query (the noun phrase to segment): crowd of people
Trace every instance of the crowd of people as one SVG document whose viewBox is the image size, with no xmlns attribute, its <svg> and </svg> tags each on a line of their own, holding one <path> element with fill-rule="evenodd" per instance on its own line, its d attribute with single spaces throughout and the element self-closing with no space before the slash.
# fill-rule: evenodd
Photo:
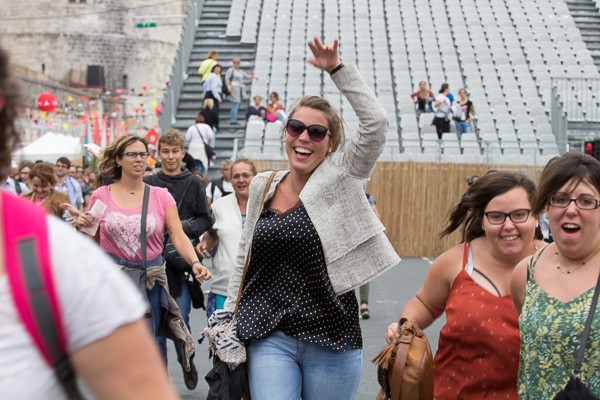
<svg viewBox="0 0 600 400">
<path fill-rule="evenodd" d="M 369 282 L 401 262 L 386 236 L 373 197 L 364 192 L 386 139 L 389 118 L 354 64 L 344 65 L 338 56 L 338 41 L 325 45 L 316 37 L 308 44 L 313 56 L 307 62 L 327 73 L 352 107 L 361 123 L 346 145 L 343 119 L 325 98 L 305 95 L 290 107 L 287 115 L 275 92 L 265 108 L 257 95 L 247 117 L 282 123 L 282 142 L 289 160 L 289 170 L 259 173 L 251 159 L 226 160 L 220 165 L 221 178 L 205 183 L 199 170 L 211 164 L 207 151 L 216 134 L 207 110 L 218 113 L 223 88 L 216 52 L 201 64 L 206 92 L 205 107 L 185 135 L 174 129 L 162 133 L 154 149 L 144 137 L 122 135 L 97 154 L 98 172 L 87 164 L 77 166 L 64 156 L 52 163 L 22 161 L 11 171 L 11 152 L 18 142 L 17 117 L 19 90 L 10 74 L 7 54 L 0 50 L 0 246 L 0 278 L 9 273 L 3 254 L 13 255 L 14 240 L 6 222 L 13 213 L 32 213 L 47 233 L 36 240 L 51 250 L 48 265 L 54 276 L 69 365 L 99 399 L 130 398 L 177 399 L 166 371 L 168 338 L 173 342 L 187 389 L 194 390 L 200 377 L 194 361 L 196 345 L 189 322 L 192 308 L 205 307 L 210 320 L 222 310 L 236 310 L 238 339 L 247 346 L 247 373 L 250 392 L 255 399 L 354 399 L 363 371 L 363 339 L 358 318 L 368 319 Z M 552 399 L 571 377 L 600 272 L 600 161 L 573 151 L 551 160 L 542 171 L 538 186 L 523 174 L 498 170 L 470 179 L 468 191 L 453 205 L 441 237 L 460 231 L 460 243 L 437 257 L 416 295 L 401 308 L 399 323 L 392 323 L 382 335 L 390 343 L 397 343 L 403 323 L 412 322 L 425 329 L 445 312 L 446 318 L 434 360 L 434 399 Z M 11 298 L 13 279 L 0 279 L 0 296 L 6 306 L 0 317 L 0 398 L 64 398 L 61 376 L 47 363 L 20 318 L 23 298 Z M 462 88 L 455 103 L 445 83 L 435 98 L 423 82 L 413 95 L 419 113 L 435 112 L 433 123 L 442 132 L 448 128 L 442 114 L 461 114 L 457 129 L 468 134 L 475 109 Z M 600 318 L 594 318 L 579 374 L 594 396 L 600 396 Z M 231 89 L 233 103 L 244 100 L 243 78 L 257 78 L 240 72 L 238 60 L 225 76 L 225 88 Z M 554 243 L 544 242 L 540 224 L 544 212 Z M 206 304 L 201 282 L 212 280 Z M 64 221 L 37 213 L 41 207 Z M 201 263 L 207 256 L 213 259 L 210 270 Z M 360 287 L 360 304 L 353 292 Z"/>
<path fill-rule="evenodd" d="M 474 105 L 468 98 L 466 89 L 462 88 L 459 91 L 460 100 L 455 100 L 454 96 L 451 94 L 449 84 L 443 83 L 436 97 L 428 88 L 425 81 L 419 82 L 419 90 L 409 96 L 414 100 L 418 118 L 421 114 L 428 113 L 434 113 L 434 117 L 431 123 L 435 127 L 439 139 L 441 139 L 443 134 L 451 131 L 451 121 L 455 121 L 456 131 L 459 138 L 465 133 L 473 133 L 473 118 L 476 113 Z"/>
</svg>

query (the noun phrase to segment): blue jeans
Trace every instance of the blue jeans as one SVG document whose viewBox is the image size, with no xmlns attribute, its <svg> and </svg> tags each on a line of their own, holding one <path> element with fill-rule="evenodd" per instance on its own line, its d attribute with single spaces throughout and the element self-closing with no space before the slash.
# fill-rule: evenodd
<svg viewBox="0 0 600 400">
<path fill-rule="evenodd" d="M 182 292 L 180 296 L 173 298 L 176 302 L 180 309 L 183 320 L 186 325 L 191 332 L 189 321 L 189 317 L 191 309 L 192 303 L 191 295 L 190 290 L 188 285 L 184 282 L 182 285 Z M 159 336 L 157 339 L 158 344 L 165 361 L 167 360 L 167 339 Z M 177 344 L 174 343 L 177 355 L 177 361 L 181 364 L 181 358 L 179 350 Z M 195 354 L 191 358 L 192 361 Z"/>
<path fill-rule="evenodd" d="M 472 125 L 468 122 L 464 121 L 455 121 L 456 125 L 457 132 L 459 137 L 464 133 L 473 133 L 473 129 Z"/>
<path fill-rule="evenodd" d="M 160 302 L 161 286 L 156 283 L 151 290 L 146 291 L 152 314 L 152 317 L 148 319 L 149 324 L 152 335 L 156 338 L 157 336 L 161 318 L 162 316 L 162 310 Z"/>
<path fill-rule="evenodd" d="M 295 399 L 311 400 L 334 399 L 354 399 L 360 383 L 362 371 L 362 349 L 350 349 L 346 351 L 336 351 L 313 343 L 302 341 L 287 336 L 278 329 L 266 338 L 252 341 L 248 348 L 248 371 L 251 394 L 254 399 L 266 400 Z"/>
<path fill-rule="evenodd" d="M 231 123 L 236 122 L 237 122 L 237 115 L 240 102 L 232 102 L 231 106 L 230 121 Z"/>
<path fill-rule="evenodd" d="M 224 304 L 226 300 L 225 296 L 220 295 L 210 292 L 208 295 L 206 307 L 207 317 L 207 321 L 217 309 L 224 309 Z"/>
</svg>

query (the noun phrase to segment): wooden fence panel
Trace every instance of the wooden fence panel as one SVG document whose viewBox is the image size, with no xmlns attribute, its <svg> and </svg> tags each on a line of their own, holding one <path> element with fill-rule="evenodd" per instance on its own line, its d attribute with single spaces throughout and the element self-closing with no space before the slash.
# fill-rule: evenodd
<svg viewBox="0 0 600 400">
<path fill-rule="evenodd" d="M 467 179 L 474 175 L 482 176 L 490 169 L 498 169 L 522 172 L 537 183 L 542 167 L 528 166 L 472 164 L 401 162 L 378 162 L 371 179 L 367 186 L 367 192 L 373 195 L 385 226 L 387 235 L 400 257 L 435 257 L 459 242 L 458 231 L 443 239 L 439 238 L 438 233 L 443 229 L 449 210 L 467 190 Z M 259 171 L 288 169 L 290 164 L 286 161 L 262 160 L 254 160 Z"/>
</svg>

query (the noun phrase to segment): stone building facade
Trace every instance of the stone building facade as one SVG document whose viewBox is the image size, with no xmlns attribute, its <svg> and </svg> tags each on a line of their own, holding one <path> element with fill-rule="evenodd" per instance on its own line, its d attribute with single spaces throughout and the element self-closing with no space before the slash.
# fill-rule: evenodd
<svg viewBox="0 0 600 400">
<path fill-rule="evenodd" d="M 162 102 L 165 87 L 170 75 L 190 0 L 30 0 L 24 3 L 7 0 L 0 0 L 0 44 L 9 51 L 14 64 L 45 75 L 51 80 L 62 82 L 68 86 L 72 83 L 86 84 L 88 66 L 103 66 L 104 87 L 113 94 L 119 89 L 130 89 L 122 93 L 129 93 L 119 113 L 122 118 L 134 116 L 133 109 L 147 109 L 149 103 L 158 104 Z M 151 128 L 157 123 L 155 112 L 149 111 L 129 128 Z M 25 99 L 36 98 L 40 89 L 24 81 Z M 154 22 L 156 27 L 138 28 L 136 24 Z M 28 115 L 36 114 L 34 105 Z M 32 106 L 28 100 L 27 105 Z"/>
<path fill-rule="evenodd" d="M 13 62 L 61 81 L 69 81 L 69 77 L 82 80 L 89 65 L 101 65 L 104 70 L 105 86 L 110 90 L 127 87 L 150 86 L 156 84 L 163 86 L 169 75 L 181 33 L 181 29 L 189 0 L 164 1 L 156 0 L 30 0 L 24 3 L 7 0 L 0 0 L 0 41 L 11 53 Z M 157 26 L 153 28 L 136 28 L 138 22 L 156 22 Z"/>
</svg>

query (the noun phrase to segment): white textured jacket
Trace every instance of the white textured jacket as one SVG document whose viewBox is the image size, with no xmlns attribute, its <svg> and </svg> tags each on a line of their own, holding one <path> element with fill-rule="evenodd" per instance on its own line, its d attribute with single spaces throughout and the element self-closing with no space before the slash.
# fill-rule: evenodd
<svg viewBox="0 0 600 400">
<path fill-rule="evenodd" d="M 211 292 L 223 296 L 227 296 L 229 279 L 234 266 L 242 235 L 242 221 L 240 209 L 235 193 L 217 199 L 212 205 L 215 220 L 212 229 L 216 231 L 219 237 L 219 246 L 214 258 L 213 263 L 211 285 Z"/>
<path fill-rule="evenodd" d="M 351 138 L 345 152 L 330 153 L 311 175 L 299 196 L 321 240 L 327 270 L 333 289 L 338 295 L 360 286 L 398 264 L 400 259 L 384 233 L 385 228 L 372 211 L 365 194 L 366 185 L 373 171 L 376 162 L 384 147 L 389 123 L 387 115 L 371 89 L 367 86 L 355 65 L 351 64 L 336 72 L 331 78 L 350 103 L 359 119 L 359 127 Z M 233 309 L 236 302 L 246 258 L 256 223 L 260 215 L 260 202 L 271 172 L 257 174 L 251 184 L 246 219 L 235 267 L 230 278 L 225 309 Z M 267 194 L 265 202 L 272 198 L 277 186 L 289 171 L 279 171 L 276 175 Z"/>
</svg>

